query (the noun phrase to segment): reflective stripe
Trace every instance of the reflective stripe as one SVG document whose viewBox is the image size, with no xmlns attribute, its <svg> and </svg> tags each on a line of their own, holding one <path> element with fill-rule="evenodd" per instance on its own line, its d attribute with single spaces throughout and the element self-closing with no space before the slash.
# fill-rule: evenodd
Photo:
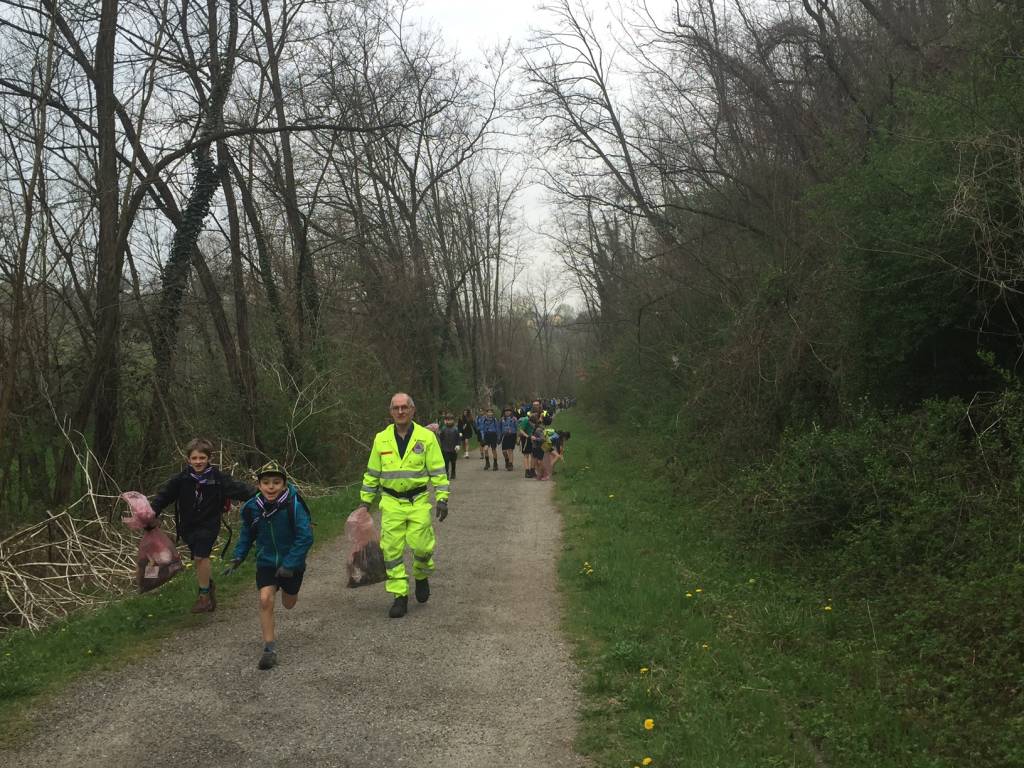
<svg viewBox="0 0 1024 768">
<path fill-rule="evenodd" d="M 369 486 L 364 484 L 361 488 L 362 492 L 368 493 L 376 495 L 376 494 L 379 489 L 375 486 Z"/>
<path fill-rule="evenodd" d="M 433 487 L 436 492 L 448 492 L 450 488 L 449 484 L 445 484 L 435 485 Z"/>
<path fill-rule="evenodd" d="M 446 476 L 446 471 L 443 467 L 435 470 L 430 470 L 427 474 L 431 477 Z"/>
<path fill-rule="evenodd" d="M 422 470 L 393 470 L 391 471 L 381 471 L 379 475 L 380 479 L 426 479 L 427 477 Z"/>
<path fill-rule="evenodd" d="M 422 556 L 418 555 L 414 555 L 414 559 L 419 562 L 425 563 L 431 561 L 433 553 L 431 553 Z"/>
<path fill-rule="evenodd" d="M 389 561 L 385 561 L 385 565 L 386 569 L 391 569 L 398 566 L 403 564 L 403 557 L 399 557 Z"/>
<path fill-rule="evenodd" d="M 375 469 L 367 468 L 365 474 L 375 478 L 381 478 L 381 471 Z"/>
</svg>

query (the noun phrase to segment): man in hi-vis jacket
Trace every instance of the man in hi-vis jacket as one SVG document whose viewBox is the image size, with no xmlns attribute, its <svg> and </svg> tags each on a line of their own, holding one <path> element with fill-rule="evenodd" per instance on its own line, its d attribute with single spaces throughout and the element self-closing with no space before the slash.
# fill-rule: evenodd
<svg viewBox="0 0 1024 768">
<path fill-rule="evenodd" d="M 369 507 L 378 497 L 382 518 L 381 546 L 387 571 L 386 590 L 395 597 L 388 616 L 401 619 L 407 612 L 409 584 L 404 559 L 406 544 L 412 549 L 416 600 L 423 604 L 431 596 L 428 578 L 434 571 L 433 557 L 435 540 L 431 519 L 431 505 L 428 485 L 434 488 L 437 521 L 443 521 L 448 513 L 449 484 L 440 447 L 434 433 L 413 421 L 416 405 L 407 393 L 395 393 L 390 402 L 390 415 L 394 423 L 375 435 L 360 493 L 362 507 Z"/>
</svg>

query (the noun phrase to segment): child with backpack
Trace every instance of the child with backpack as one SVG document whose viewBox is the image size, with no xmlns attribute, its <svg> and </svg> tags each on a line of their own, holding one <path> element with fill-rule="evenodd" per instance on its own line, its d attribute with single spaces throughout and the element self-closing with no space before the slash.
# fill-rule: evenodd
<svg viewBox="0 0 1024 768">
<path fill-rule="evenodd" d="M 306 566 L 305 558 L 313 542 L 313 530 L 309 511 L 294 485 L 288 483 L 286 471 L 276 462 L 270 461 L 257 472 L 259 492 L 242 507 L 241 514 L 241 528 L 231 566 L 225 570 L 225 576 L 235 570 L 245 558 L 252 546 L 256 546 L 256 582 L 259 598 L 259 615 L 264 648 L 258 664 L 258 669 L 267 670 L 276 665 L 274 605 L 277 591 L 282 591 L 281 605 L 288 611 L 295 606 Z"/>
<path fill-rule="evenodd" d="M 157 516 L 171 502 L 175 503 L 176 536 L 187 544 L 194 562 L 199 595 L 191 609 L 192 613 L 213 612 L 216 607 L 215 585 L 211 577 L 211 553 L 221 527 L 222 514 L 229 508 L 231 500 L 246 501 L 256 494 L 256 489 L 244 482 L 237 481 L 211 463 L 214 448 L 210 440 L 195 438 L 186 445 L 185 452 L 188 466 L 170 478 L 149 501 Z M 154 527 L 159 524 L 155 522 L 150 525 Z"/>
</svg>

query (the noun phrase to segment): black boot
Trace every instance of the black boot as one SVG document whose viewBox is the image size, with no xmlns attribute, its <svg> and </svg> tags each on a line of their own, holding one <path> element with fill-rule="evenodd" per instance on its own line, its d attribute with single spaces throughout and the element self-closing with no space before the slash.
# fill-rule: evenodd
<svg viewBox="0 0 1024 768">
<path fill-rule="evenodd" d="M 423 603 L 427 602 L 430 596 L 430 590 L 428 578 L 423 578 L 425 579 L 415 581 L 415 596 L 418 603 Z"/>
<path fill-rule="evenodd" d="M 277 661 L 276 652 L 273 650 L 264 650 L 258 663 L 258 669 L 263 670 L 268 670 L 274 667 Z"/>
<path fill-rule="evenodd" d="M 407 612 L 408 600 L 406 595 L 396 597 L 389 611 L 389 618 L 400 618 L 405 616 Z"/>
<path fill-rule="evenodd" d="M 489 471 L 490 467 L 490 461 L 489 457 L 485 457 L 485 465 L 484 469 Z"/>
</svg>

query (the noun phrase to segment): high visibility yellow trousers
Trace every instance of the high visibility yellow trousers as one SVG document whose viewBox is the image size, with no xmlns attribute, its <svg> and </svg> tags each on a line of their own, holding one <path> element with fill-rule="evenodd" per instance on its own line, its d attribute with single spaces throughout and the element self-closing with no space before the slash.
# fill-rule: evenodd
<svg viewBox="0 0 1024 768">
<path fill-rule="evenodd" d="M 381 546 L 387 574 L 386 590 L 397 597 L 409 594 L 409 585 L 404 560 L 404 552 L 407 544 L 412 550 L 414 556 L 413 569 L 414 578 L 418 580 L 428 577 L 434 570 L 433 556 L 435 545 L 435 536 L 431 521 L 432 508 L 427 495 L 412 502 L 384 495 L 379 502 L 382 514 Z"/>
</svg>

